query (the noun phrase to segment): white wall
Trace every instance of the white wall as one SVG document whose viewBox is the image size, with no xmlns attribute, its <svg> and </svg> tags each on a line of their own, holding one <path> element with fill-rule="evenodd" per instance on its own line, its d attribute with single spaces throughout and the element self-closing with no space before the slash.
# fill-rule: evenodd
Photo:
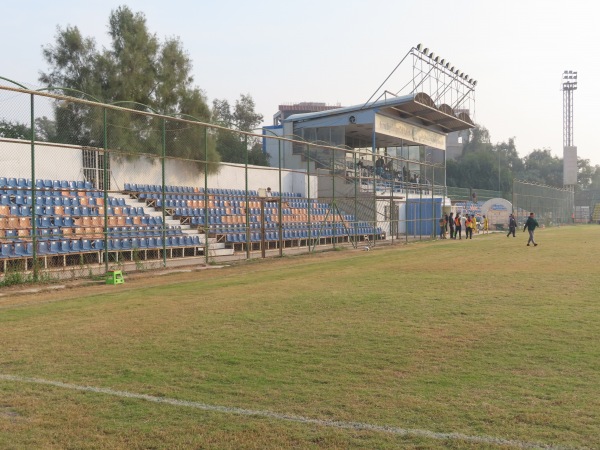
<svg viewBox="0 0 600 450">
<path fill-rule="evenodd" d="M 80 147 L 68 146 L 50 146 L 38 144 L 35 147 L 35 179 L 83 180 L 82 154 Z M 137 156 L 127 157 L 116 155 L 111 158 L 111 167 L 112 173 L 111 184 L 112 190 L 123 190 L 125 183 L 152 184 L 162 184 L 162 170 L 159 158 L 152 158 L 145 156 Z M 306 171 L 281 170 L 281 190 L 279 186 L 279 174 L 277 168 L 267 168 L 260 166 L 248 166 L 247 177 L 248 190 L 270 187 L 274 191 L 299 193 L 303 196 L 308 196 Z M 0 141 L 0 177 L 31 178 L 31 143 L 26 141 L 9 140 L 11 141 Z M 165 183 L 169 185 L 203 187 L 205 183 L 204 175 L 194 162 L 171 159 L 165 161 Z M 208 187 L 246 190 L 246 171 L 244 165 L 234 164 L 221 164 L 218 173 L 208 176 Z M 318 190 L 318 177 L 310 176 L 311 198 L 316 198 Z"/>
<path fill-rule="evenodd" d="M 70 146 L 61 147 L 41 145 L 35 145 L 35 152 L 36 165 L 35 170 L 35 178 L 42 179 L 59 179 L 76 180 L 83 179 L 82 160 L 81 149 Z M 26 141 L 10 140 L 10 142 L 0 141 L 0 176 L 19 178 L 31 178 L 31 143 Z"/>
</svg>

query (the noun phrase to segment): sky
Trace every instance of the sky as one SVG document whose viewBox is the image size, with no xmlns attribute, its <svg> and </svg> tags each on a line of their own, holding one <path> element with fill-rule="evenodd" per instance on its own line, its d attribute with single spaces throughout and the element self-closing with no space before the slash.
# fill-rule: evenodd
<svg viewBox="0 0 600 450">
<path fill-rule="evenodd" d="M 514 138 L 521 158 L 537 149 L 549 149 L 553 155 L 562 158 L 563 134 L 563 108 L 562 75 L 565 70 L 578 71 L 578 88 L 574 93 L 574 141 L 580 158 L 589 159 L 592 165 L 600 165 L 600 146 L 595 142 L 596 108 L 600 103 L 600 89 L 593 88 L 593 81 L 600 73 L 600 59 L 597 54 L 600 31 L 593 1 L 517 0 L 487 1 L 435 0 L 306 0 L 299 2 L 276 0 L 170 0 L 101 0 L 22 0 L 18 2 L 3 2 L 0 35 L 1 46 L 0 75 L 31 87 L 40 87 L 39 74 L 49 69 L 42 55 L 42 47 L 54 44 L 58 27 L 77 26 L 84 36 L 95 38 L 98 48 L 109 46 L 108 19 L 111 11 L 122 5 L 146 15 L 148 29 L 161 39 L 179 37 L 193 64 L 194 84 L 205 92 L 210 104 L 213 99 L 226 99 L 232 104 L 243 94 L 251 94 L 266 126 L 270 125 L 279 105 L 307 101 L 346 106 L 364 104 L 411 48 L 421 43 L 462 70 L 477 81 L 472 119 L 489 130 L 492 144 Z M 395 93 L 408 81 L 397 74 L 383 87 Z"/>
</svg>

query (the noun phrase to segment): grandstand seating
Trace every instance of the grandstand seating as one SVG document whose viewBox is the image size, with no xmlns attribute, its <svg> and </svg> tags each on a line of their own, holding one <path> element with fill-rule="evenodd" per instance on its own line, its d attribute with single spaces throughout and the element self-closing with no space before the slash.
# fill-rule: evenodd
<svg viewBox="0 0 600 450">
<path fill-rule="evenodd" d="M 309 245 L 308 240 L 318 240 L 318 243 L 339 242 L 353 238 L 363 239 L 365 235 L 380 235 L 381 231 L 364 222 L 357 222 L 353 216 L 334 214 L 329 205 L 314 199 L 303 199 L 300 194 L 288 192 L 273 192 L 271 201 L 267 202 L 264 212 L 264 227 L 261 223 L 261 205 L 257 191 L 245 191 L 233 189 L 211 188 L 207 189 L 182 186 L 165 186 L 164 207 L 167 212 L 183 224 L 198 228 L 239 249 L 243 249 L 248 242 L 254 248 L 262 241 L 261 230 L 264 228 L 265 235 L 264 239 L 267 243 L 279 241 L 279 200 L 281 200 L 281 224 L 283 245 L 287 247 Z M 148 185 L 126 184 L 125 190 L 130 196 L 146 203 L 147 206 L 161 209 L 163 205 L 161 185 Z"/>
<path fill-rule="evenodd" d="M 167 247 L 196 247 L 200 245 L 199 237 L 185 241 L 183 232 L 180 226 L 173 227 L 163 224 L 162 217 L 157 217 L 147 214 L 143 207 L 131 207 L 127 205 L 124 198 L 108 197 L 105 205 L 104 193 L 93 188 L 92 184 L 86 181 L 52 180 L 35 180 L 35 190 L 30 179 L 20 178 L 0 177 L 0 241 L 2 245 L 0 259 L 19 259 L 33 256 L 33 238 L 36 234 L 37 255 L 47 257 L 72 254 L 97 253 L 104 249 L 104 234 L 106 229 L 109 249 L 134 251 L 139 248 L 158 248 L 153 240 L 154 247 L 148 246 L 148 238 L 162 236 L 163 232 L 179 239 L 167 241 Z M 35 222 L 32 222 L 32 212 L 35 212 Z"/>
<path fill-rule="evenodd" d="M 145 257 L 158 257 L 163 245 L 173 254 L 173 250 L 181 250 L 177 255 L 193 255 L 205 245 L 199 235 L 224 243 L 230 248 L 239 250 L 260 248 L 263 238 L 268 248 L 300 246 L 363 239 L 365 235 L 380 235 L 382 231 L 365 222 L 360 222 L 350 215 L 333 214 L 330 206 L 315 199 L 308 200 L 293 192 L 272 192 L 273 199 L 264 205 L 264 227 L 261 223 L 261 201 L 256 190 L 212 188 L 207 189 L 184 186 L 166 186 L 154 185 L 126 184 L 123 193 L 129 196 L 130 202 L 117 195 L 104 196 L 104 192 L 96 189 L 87 181 L 36 179 L 0 177 L 0 261 L 27 259 L 33 256 L 34 234 L 37 256 L 45 258 L 54 258 L 66 265 L 68 255 L 95 255 L 96 261 L 101 262 L 104 249 L 119 254 L 141 250 Z M 166 216 L 179 221 L 179 225 L 169 225 L 156 211 L 162 211 L 163 203 Z M 143 202 L 145 206 L 132 206 L 131 201 Z M 189 227 L 197 232 L 184 232 L 182 227 Z"/>
</svg>

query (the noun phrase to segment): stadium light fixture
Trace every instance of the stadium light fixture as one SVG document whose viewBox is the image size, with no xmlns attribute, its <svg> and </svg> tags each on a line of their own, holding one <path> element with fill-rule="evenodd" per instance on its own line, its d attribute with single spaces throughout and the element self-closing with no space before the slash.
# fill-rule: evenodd
<svg viewBox="0 0 600 450">
<path fill-rule="evenodd" d="M 419 51 L 421 51 L 422 47 L 422 44 L 420 43 L 416 46 L 416 50 Z"/>
<path fill-rule="evenodd" d="M 422 51 L 424 54 L 427 54 L 429 50 L 430 49 L 426 48 Z"/>
<path fill-rule="evenodd" d="M 433 51 L 429 54 L 429 58 L 433 59 L 435 55 Z"/>
</svg>

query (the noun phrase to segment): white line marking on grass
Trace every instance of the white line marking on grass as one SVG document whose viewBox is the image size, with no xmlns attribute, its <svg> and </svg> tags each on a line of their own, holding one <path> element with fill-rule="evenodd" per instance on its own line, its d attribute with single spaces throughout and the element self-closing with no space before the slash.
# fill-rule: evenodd
<svg viewBox="0 0 600 450">
<path fill-rule="evenodd" d="M 78 385 L 43 379 L 0 374 L 0 380 L 47 385 L 72 390 L 104 394 L 124 398 L 136 399 L 176 406 L 182 406 L 206 411 L 268 418 L 284 421 L 344 429 L 371 431 L 403 436 L 411 436 L 428 438 L 438 440 L 451 440 L 500 445 L 528 449 L 567 449 L 567 447 L 493 437 L 482 435 L 468 435 L 455 432 L 443 433 L 420 429 L 406 429 L 393 426 L 377 425 L 359 422 L 352 422 L 318 419 L 263 410 L 255 410 L 206 404 L 198 402 L 181 400 L 171 398 L 140 394 L 106 388 Z"/>
</svg>

